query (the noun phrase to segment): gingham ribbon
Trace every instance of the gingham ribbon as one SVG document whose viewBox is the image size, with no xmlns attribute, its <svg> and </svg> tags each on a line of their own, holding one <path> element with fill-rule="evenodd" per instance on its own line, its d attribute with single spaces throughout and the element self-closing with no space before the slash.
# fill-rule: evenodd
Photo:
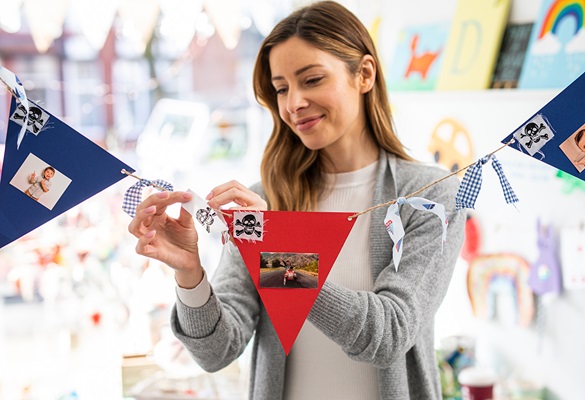
<svg viewBox="0 0 585 400">
<path fill-rule="evenodd" d="M 169 183 L 165 181 L 158 179 L 153 181 L 142 179 L 135 184 L 128 188 L 124 195 L 122 208 L 126 213 L 132 217 L 136 216 L 136 208 L 142 201 L 142 191 L 144 187 L 151 186 L 162 188 L 167 191 L 174 191 L 173 186 Z"/>
<path fill-rule="evenodd" d="M 492 154 L 484 157 L 479 160 L 466 171 L 457 193 L 455 201 L 457 210 L 464 208 L 469 208 L 473 209 L 482 184 L 482 167 L 490 160 L 492 160 L 492 166 L 497 174 L 502 187 L 505 199 L 508 204 L 512 204 L 518 202 L 518 199 L 504 174 L 502 167 L 496 157 Z"/>
<path fill-rule="evenodd" d="M 438 216 L 441 221 L 442 227 L 442 245 L 446 240 L 446 236 L 448 221 L 446 216 L 445 207 L 441 204 L 419 197 L 414 197 L 407 199 L 401 196 L 395 203 L 389 206 L 384 222 L 391 239 L 394 243 L 393 250 L 393 258 L 396 272 L 398 268 L 401 259 L 403 247 L 403 241 L 405 234 L 399 211 L 402 204 L 409 204 L 414 208 L 423 211 L 429 211 Z"/>
<path fill-rule="evenodd" d="M 21 129 L 18 136 L 17 141 L 17 149 L 18 149 L 24 137 L 28 124 L 28 120 L 29 104 L 27 96 L 23 86 L 21 82 L 16 75 L 9 70 L 1 66 L 0 67 L 0 81 L 2 81 L 14 97 L 18 99 L 26 111 Z"/>
</svg>

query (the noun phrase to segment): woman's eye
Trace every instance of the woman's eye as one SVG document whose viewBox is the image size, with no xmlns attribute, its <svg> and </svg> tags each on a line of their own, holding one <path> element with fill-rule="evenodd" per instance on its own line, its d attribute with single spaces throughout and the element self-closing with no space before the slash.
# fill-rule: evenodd
<svg viewBox="0 0 585 400">
<path fill-rule="evenodd" d="M 313 77 L 315 78 L 311 78 L 307 79 L 306 83 L 309 85 L 314 85 L 319 83 L 322 79 L 322 77 Z"/>
<path fill-rule="evenodd" d="M 287 89 L 285 88 L 276 88 L 275 90 L 277 95 L 281 95 L 285 94 Z"/>
</svg>

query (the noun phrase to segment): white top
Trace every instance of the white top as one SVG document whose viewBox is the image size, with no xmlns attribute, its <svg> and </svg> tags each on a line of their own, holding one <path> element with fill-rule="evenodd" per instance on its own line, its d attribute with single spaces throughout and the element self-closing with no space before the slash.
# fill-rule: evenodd
<svg viewBox="0 0 585 400">
<path fill-rule="evenodd" d="M 342 351 L 340 347 L 318 330 L 310 322 L 305 322 L 287 358 L 284 400 L 324 399 L 359 400 L 378 399 L 377 369 L 373 365 L 352 360 Z M 373 285 L 371 277 L 369 243 L 370 212 L 358 217 L 341 251 L 328 276 L 327 280 L 354 290 L 370 291 Z M 318 211 L 353 212 L 363 211 L 371 206 L 378 162 L 353 172 L 331 175 L 327 177 L 329 186 L 332 190 L 327 198 L 319 202 Z"/>
</svg>

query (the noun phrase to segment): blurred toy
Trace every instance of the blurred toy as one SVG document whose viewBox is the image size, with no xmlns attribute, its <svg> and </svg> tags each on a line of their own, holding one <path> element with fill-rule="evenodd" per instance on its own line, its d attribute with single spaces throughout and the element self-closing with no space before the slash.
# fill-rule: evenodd
<svg viewBox="0 0 585 400">
<path fill-rule="evenodd" d="M 549 226 L 543 226 L 539 221 L 537 222 L 538 236 L 537 243 L 539 251 L 538 259 L 530 266 L 530 273 L 528 279 L 528 283 L 534 293 L 540 296 L 549 293 L 559 294 L 562 289 L 562 284 L 561 271 L 557 254 L 557 241 L 553 229 Z"/>
</svg>

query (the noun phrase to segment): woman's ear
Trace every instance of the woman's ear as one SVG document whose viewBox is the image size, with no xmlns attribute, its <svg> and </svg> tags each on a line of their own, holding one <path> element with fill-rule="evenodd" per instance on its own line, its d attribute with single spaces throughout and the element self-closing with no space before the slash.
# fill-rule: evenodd
<svg viewBox="0 0 585 400">
<path fill-rule="evenodd" d="M 361 63 L 360 73 L 360 93 L 364 94 L 370 91 L 373 87 L 375 83 L 376 77 L 376 64 L 374 58 L 368 54 L 363 56 Z"/>
</svg>

